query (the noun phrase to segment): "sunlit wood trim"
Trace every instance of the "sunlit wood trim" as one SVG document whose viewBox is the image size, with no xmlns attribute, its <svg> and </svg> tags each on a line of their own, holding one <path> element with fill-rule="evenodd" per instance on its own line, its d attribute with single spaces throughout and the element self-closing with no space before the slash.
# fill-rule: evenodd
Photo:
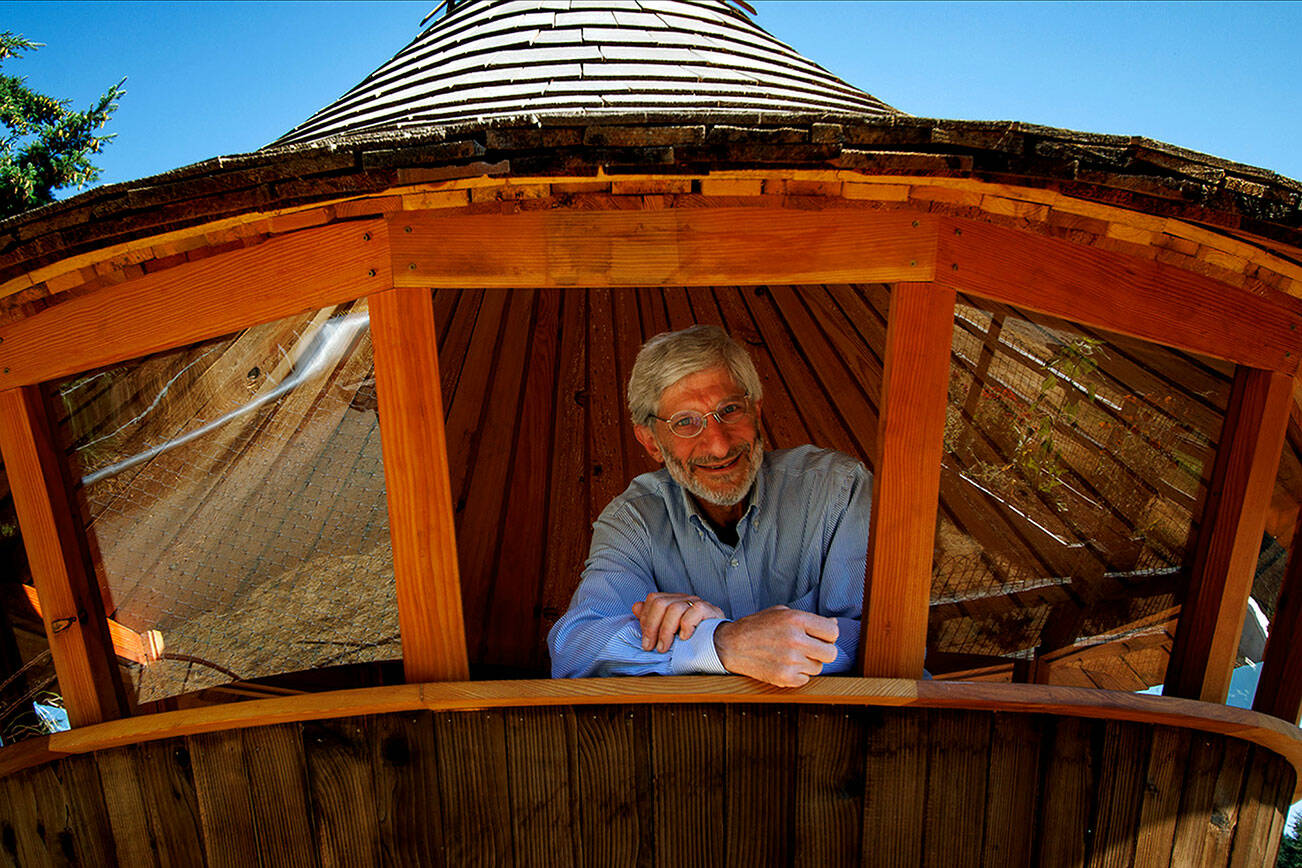
<svg viewBox="0 0 1302 868">
<path fill-rule="evenodd" d="M 789 210 L 771 207 L 688 208 L 653 211 L 585 211 L 560 209 L 509 214 L 441 214 L 437 212 L 406 212 L 390 218 L 394 275 L 397 286 L 438 287 L 589 287 L 888 282 L 931 279 L 935 254 L 936 218 L 907 212 Z"/>
<path fill-rule="evenodd" d="M 1302 730 L 1269 715 L 1196 701 L 1121 692 L 1041 685 L 985 684 L 872 678 L 818 677 L 802 688 L 782 689 L 737 676 L 680 676 L 666 677 L 449 682 L 369 688 L 247 701 L 143 716 L 52 735 L 0 749 L 0 777 L 64 756 L 201 733 L 295 722 L 414 711 L 469 712 L 502 708 L 647 704 L 769 704 L 970 709 L 1125 721 L 1179 727 L 1234 737 L 1266 747 L 1302 770 Z"/>
<path fill-rule="evenodd" d="M 32 316 L 0 326 L 0 389 L 34 384 L 234 332 L 248 326 L 347 301 L 389 287 L 386 227 L 380 220 L 339 223 L 284 235 L 259 245 L 182 264 L 62 302 Z"/>
<path fill-rule="evenodd" d="M 892 289 L 887 328 L 878 447 L 871 517 L 860 649 L 861 673 L 879 677 L 920 678 L 923 674 L 936 516 L 938 512 L 942 449 L 949 377 L 955 298 L 953 290 L 924 283 L 900 283 Z"/>
<path fill-rule="evenodd" d="M 1106 251 L 1032 233 L 958 218 L 941 220 L 935 282 L 963 292 L 1078 323 L 1256 368 L 1295 373 L 1302 353 L 1302 311 L 1297 300 L 1281 295 L 1271 300 L 1157 261 Z"/>
<path fill-rule="evenodd" d="M 63 702 L 74 728 L 122 717 L 127 707 L 107 623 L 103 601 L 93 573 L 88 547 L 69 492 L 69 486 L 39 387 L 29 386 L 0 392 L 0 448 L 36 590 L 43 603 L 43 621 Z"/>
<path fill-rule="evenodd" d="M 1164 690 L 1167 695 L 1224 703 L 1231 677 L 1285 435 L 1292 392 L 1292 377 L 1283 374 L 1242 367 L 1235 374 L 1192 564 L 1192 573 L 1179 620 L 1167 670 Z"/>
<path fill-rule="evenodd" d="M 469 674 L 454 519 L 440 383 L 433 309 L 429 290 L 391 290 L 368 297 L 375 362 L 375 374 L 405 676 L 409 682 L 466 679 Z"/>
</svg>

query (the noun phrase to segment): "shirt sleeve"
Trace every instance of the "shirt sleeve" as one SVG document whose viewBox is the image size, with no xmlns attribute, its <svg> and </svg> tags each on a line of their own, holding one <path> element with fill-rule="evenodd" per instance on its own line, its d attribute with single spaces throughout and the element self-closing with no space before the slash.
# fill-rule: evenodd
<svg viewBox="0 0 1302 868">
<path fill-rule="evenodd" d="M 871 475 L 862 464 L 856 464 L 854 471 L 845 475 L 838 493 L 831 503 L 832 509 L 827 527 L 827 543 L 819 594 L 818 614 L 836 619 L 838 623 L 837 658 L 823 668 L 824 675 L 848 672 L 855 663 L 859 643 L 866 565 L 867 544 L 871 504 Z"/>
<path fill-rule="evenodd" d="M 583 576 L 566 613 L 553 625 L 548 637 L 553 677 L 578 677 L 618 675 L 725 674 L 713 645 L 713 633 L 721 619 L 709 619 L 701 623 L 688 641 L 676 637 L 668 652 L 644 651 L 641 646 L 641 629 L 630 607 L 658 589 L 651 568 L 649 539 L 644 525 L 626 503 L 606 509 L 594 526 L 593 539 Z"/>
</svg>

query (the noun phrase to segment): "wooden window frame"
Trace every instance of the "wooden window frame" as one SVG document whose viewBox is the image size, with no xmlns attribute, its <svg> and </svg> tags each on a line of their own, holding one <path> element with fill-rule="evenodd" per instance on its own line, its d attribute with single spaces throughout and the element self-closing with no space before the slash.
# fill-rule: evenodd
<svg viewBox="0 0 1302 868">
<path fill-rule="evenodd" d="M 912 298 L 890 341 L 924 351 L 926 375 L 916 379 L 898 369 L 888 375 L 870 556 L 876 589 L 869 586 L 865 612 L 864 670 L 917 678 L 925 648 L 925 595 L 930 579 L 930 535 L 921 543 L 920 520 L 933 530 L 939 495 L 929 481 L 938 468 L 945 409 L 937 379 L 950 350 L 940 312 L 959 292 L 1233 362 L 1269 385 L 1266 402 L 1231 414 L 1275 419 L 1281 383 L 1297 372 L 1302 303 L 1283 296 L 1265 298 L 1176 267 L 982 222 L 911 211 L 795 210 L 765 207 L 586 212 L 557 210 L 502 215 L 407 211 L 382 220 L 345 221 L 288 233 L 253 247 L 213 255 L 109 286 L 0 327 L 0 392 L 12 406 L 40 383 L 324 306 L 369 296 L 373 305 L 382 433 L 392 512 L 424 509 L 421 519 L 393 521 L 404 653 L 410 679 L 463 678 L 467 670 L 450 504 L 438 481 L 448 475 L 428 290 L 432 287 L 619 287 L 884 282 Z M 1181 647 L 1180 673 L 1191 671 L 1185 648 L 1211 648 L 1204 672 L 1223 671 L 1227 619 L 1241 618 L 1242 576 L 1220 575 L 1242 561 L 1262 480 L 1278 457 L 1272 433 L 1249 447 L 1245 482 L 1221 494 L 1205 526 L 1236 516 L 1230 555 L 1204 558 L 1195 607 L 1203 624 Z M 905 606 L 888 651 L 878 639 L 890 622 L 880 605 L 889 599 Z M 923 474 L 925 483 L 906 495 L 893 495 L 891 474 Z M 907 448 L 902 432 L 926 432 L 926 449 Z M 1214 698 L 1218 678 L 1207 675 L 1197 693 Z M 419 416 L 385 432 L 384 418 L 411 414 Z M 111 659 L 111 644 L 89 644 L 87 652 Z M 51 511 L 69 494 L 44 493 Z M 1243 449 L 1235 437 L 1221 451 Z M 36 436 L 13 433 L 11 443 Z M 1227 331 L 1226 321 L 1248 326 Z"/>
</svg>

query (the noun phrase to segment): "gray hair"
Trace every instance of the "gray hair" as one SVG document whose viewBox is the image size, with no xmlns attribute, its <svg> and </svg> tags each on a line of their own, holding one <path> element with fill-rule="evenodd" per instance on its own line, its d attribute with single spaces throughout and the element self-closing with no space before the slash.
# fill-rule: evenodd
<svg viewBox="0 0 1302 868">
<path fill-rule="evenodd" d="M 697 325 L 675 332 L 661 333 L 648 340 L 638 352 L 628 383 L 628 405 L 633 423 L 646 426 L 657 412 L 662 392 L 684 377 L 717 366 L 725 366 L 734 381 L 753 400 L 762 399 L 762 386 L 752 359 L 745 349 L 720 328 L 712 325 Z"/>
</svg>

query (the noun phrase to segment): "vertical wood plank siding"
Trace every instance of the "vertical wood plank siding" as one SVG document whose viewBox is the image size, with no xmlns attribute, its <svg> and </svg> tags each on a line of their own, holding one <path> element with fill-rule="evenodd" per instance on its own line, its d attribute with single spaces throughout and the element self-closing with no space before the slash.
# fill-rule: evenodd
<svg viewBox="0 0 1302 868">
<path fill-rule="evenodd" d="M 116 857 L 121 864 L 722 865 L 780 864 L 819 865 L 1267 865 L 1273 858 L 1296 777 L 1290 765 L 1272 752 L 1228 737 L 1135 723 L 949 709 L 674 705 L 517 708 L 488 712 L 407 712 L 196 735 L 62 759 L 0 780 L 0 859 L 11 865 L 91 863 Z"/>
</svg>

